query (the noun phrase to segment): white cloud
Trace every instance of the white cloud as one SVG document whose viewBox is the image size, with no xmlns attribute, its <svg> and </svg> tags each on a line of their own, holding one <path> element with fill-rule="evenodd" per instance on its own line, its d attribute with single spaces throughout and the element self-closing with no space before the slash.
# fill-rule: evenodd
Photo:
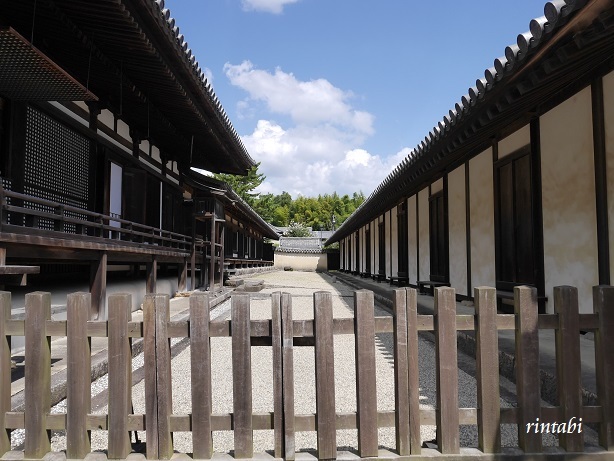
<svg viewBox="0 0 614 461">
<path fill-rule="evenodd" d="M 363 149 L 347 149 L 346 145 L 338 139 L 332 131 L 321 133 L 319 137 L 304 136 L 300 129 L 294 128 L 286 130 L 273 122 L 260 120 L 252 134 L 242 138 L 252 157 L 262 162 L 260 170 L 267 176 L 266 181 L 259 187 L 258 192 L 278 194 L 285 190 L 295 197 L 299 195 L 311 196 L 336 191 L 341 194 L 363 191 L 367 196 L 395 166 L 408 155 L 410 149 L 404 149 L 394 155 L 384 158 L 378 155 L 373 155 Z"/>
<path fill-rule="evenodd" d="M 246 11 L 261 11 L 276 14 L 281 14 L 285 5 L 295 3 L 300 0 L 242 0 L 243 9 Z"/>
<path fill-rule="evenodd" d="M 361 139 L 374 133 L 373 126 L 374 117 L 367 112 L 354 109 L 348 102 L 355 96 L 350 92 L 339 89 L 325 79 L 319 79 L 308 81 L 300 81 L 291 73 L 287 73 L 278 68 L 272 73 L 254 68 L 253 64 L 249 60 L 237 65 L 226 63 L 224 67 L 225 72 L 232 84 L 241 88 L 247 92 L 251 100 L 264 102 L 269 110 L 274 113 L 290 116 L 295 123 L 311 125 L 320 124 L 327 124 L 348 130 Z"/>
<path fill-rule="evenodd" d="M 365 139 L 374 134 L 372 114 L 352 106 L 354 95 L 335 86 L 325 79 L 302 81 L 295 76 L 278 68 L 273 72 L 256 69 L 251 62 L 245 61 L 237 65 L 226 64 L 224 70 L 231 83 L 247 92 L 247 98 L 238 104 L 239 117 L 250 119 L 257 110 L 260 118 L 251 134 L 241 137 L 252 158 L 262 163 L 260 169 L 268 178 L 259 188 L 258 192 L 278 194 L 285 190 L 295 197 L 299 195 L 311 196 L 336 191 L 341 194 L 363 191 L 367 196 L 401 160 L 409 154 L 409 149 L 404 149 L 393 155 L 386 157 L 375 155 L 362 148 Z"/>
</svg>

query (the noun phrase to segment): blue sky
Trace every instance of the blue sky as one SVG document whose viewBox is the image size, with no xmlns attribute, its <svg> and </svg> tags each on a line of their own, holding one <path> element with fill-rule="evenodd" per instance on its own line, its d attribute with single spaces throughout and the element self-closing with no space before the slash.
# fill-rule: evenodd
<svg viewBox="0 0 614 461">
<path fill-rule="evenodd" d="M 209 76 L 216 93 L 252 157 L 262 163 L 260 169 L 268 178 L 259 191 L 311 196 L 336 191 L 342 194 L 362 190 L 367 196 L 384 178 L 428 133 L 467 91 L 509 44 L 515 43 L 517 35 L 528 30 L 530 19 L 543 15 L 543 3 L 537 0 L 498 1 L 330 0 L 166 0 L 166 4 L 201 66 Z"/>
</svg>

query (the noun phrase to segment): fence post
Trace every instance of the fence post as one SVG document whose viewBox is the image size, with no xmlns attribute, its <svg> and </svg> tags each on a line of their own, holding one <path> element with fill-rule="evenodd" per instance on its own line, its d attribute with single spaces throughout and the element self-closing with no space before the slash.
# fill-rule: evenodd
<svg viewBox="0 0 614 461">
<path fill-rule="evenodd" d="M 336 459 L 337 452 L 336 441 L 335 379 L 334 372 L 334 351 L 333 328 L 332 295 L 327 292 L 321 291 L 314 293 L 314 320 L 315 354 L 316 404 L 316 418 L 318 459 L 322 460 L 329 459 Z"/>
<path fill-rule="evenodd" d="M 582 416 L 581 374 L 580 370 L 581 366 L 579 321 L 578 293 L 577 288 L 569 286 L 554 287 L 554 309 L 559 317 L 559 324 L 556 333 L 556 357 L 558 398 L 562 413 L 561 415 L 563 422 L 567 422 L 574 418 L 578 418 Z M 567 452 L 583 452 L 583 434 L 572 431 L 560 435 L 560 444 Z"/>
<path fill-rule="evenodd" d="M 410 452 L 410 426 L 409 422 L 410 414 L 410 410 L 408 376 L 408 343 L 406 293 L 405 289 L 394 289 L 393 294 L 394 349 L 395 404 L 395 423 L 396 447 L 397 451 L 400 456 L 407 456 Z"/>
<path fill-rule="evenodd" d="M 251 458 L 253 454 L 252 394 L 251 346 L 250 335 L 250 294 L 232 294 L 231 303 L 232 355 L 233 365 L 233 401 L 235 458 Z"/>
<path fill-rule="evenodd" d="M 173 453 L 172 435 L 170 429 L 170 416 L 172 412 L 172 406 L 170 344 L 167 331 L 167 327 L 170 317 L 168 295 L 156 294 L 145 295 L 143 306 L 144 333 L 146 417 L 147 453 L 147 459 L 170 459 Z"/>
<path fill-rule="evenodd" d="M 212 400 L 210 326 L 210 300 L 209 293 L 195 292 L 190 297 L 190 333 L 191 367 L 192 417 L 192 431 L 193 459 L 211 459 L 213 448 L 211 426 Z"/>
<path fill-rule="evenodd" d="M 109 393 L 111 397 L 109 401 L 108 458 L 113 459 L 125 459 L 131 451 L 131 445 L 128 427 L 128 414 L 131 413 L 132 379 L 131 352 L 130 339 L 128 335 L 128 323 L 131 318 L 131 294 L 114 294 L 109 297 L 108 341 L 109 356 Z"/>
<path fill-rule="evenodd" d="M 602 421 L 599 428 L 599 435 L 600 445 L 610 451 L 614 450 L 614 356 L 612 352 L 614 348 L 614 286 L 597 286 L 593 288 L 594 310 L 599 316 L 599 327 L 595 335 L 596 371 L 599 404 L 602 408 Z"/>
<path fill-rule="evenodd" d="M 542 435 L 536 431 L 528 431 L 529 424 L 538 422 L 541 412 L 541 407 L 539 365 L 539 344 L 537 290 L 533 287 L 517 286 L 514 290 L 514 305 L 516 317 L 515 340 L 516 354 L 515 358 L 516 372 L 516 380 L 519 412 L 518 431 L 519 447 L 526 453 L 537 453 L 542 451 Z"/>
<path fill-rule="evenodd" d="M 377 399 L 375 352 L 375 328 L 373 291 L 360 290 L 355 292 L 354 299 L 354 320 L 356 379 L 357 403 L 358 449 L 360 457 L 378 457 Z"/>
<path fill-rule="evenodd" d="M 283 392 L 282 333 L 281 292 L 275 292 L 271 294 L 272 326 L 271 330 L 272 340 L 273 381 L 274 427 L 274 454 L 275 458 L 282 458 L 284 450 L 284 423 L 283 404 L 284 400 Z"/>
<path fill-rule="evenodd" d="M 11 337 L 6 335 L 6 323 L 11 317 L 11 292 L 0 291 L 0 370 L 11 370 Z M 11 372 L 2 372 L 0 378 L 0 458 L 5 453 L 11 449 L 10 430 L 7 429 L 5 423 L 5 413 L 11 411 Z M 0 184 L 0 191 L 2 190 Z"/>
<path fill-rule="evenodd" d="M 91 411 L 91 341 L 87 333 L 87 323 L 89 316 L 91 299 L 89 293 L 74 293 L 67 296 L 67 388 L 66 455 L 68 459 L 82 459 L 91 451 L 90 434 L 87 425 L 87 416 Z"/>
<path fill-rule="evenodd" d="M 273 382 L 274 396 L 275 457 L 291 461 L 295 459 L 294 393 L 293 338 L 292 301 L 290 294 L 277 292 L 272 294 L 272 313 L 273 335 L 272 339 L 273 349 L 274 378 Z"/>
<path fill-rule="evenodd" d="M 456 317 L 456 310 L 455 289 L 447 287 L 435 288 L 434 310 L 436 321 L 436 356 L 437 370 L 436 374 L 437 388 L 437 444 L 441 454 L 458 454 L 460 449 L 459 436 L 458 376 Z"/>
<path fill-rule="evenodd" d="M 50 433 L 47 429 L 47 417 L 50 412 L 50 370 L 51 366 L 50 345 L 50 338 L 46 333 L 46 321 L 51 319 L 51 297 L 49 292 L 35 292 L 25 295 L 25 353 L 27 358 L 25 366 L 25 458 L 40 459 L 50 451 Z"/>
<path fill-rule="evenodd" d="M 474 292 L 476 319 L 475 325 L 476 345 L 476 369 L 478 416 L 478 440 L 479 448 L 485 453 L 492 453 L 499 452 L 501 447 L 499 373 L 497 316 L 496 297 L 496 289 L 486 287 L 476 287 Z"/>
</svg>

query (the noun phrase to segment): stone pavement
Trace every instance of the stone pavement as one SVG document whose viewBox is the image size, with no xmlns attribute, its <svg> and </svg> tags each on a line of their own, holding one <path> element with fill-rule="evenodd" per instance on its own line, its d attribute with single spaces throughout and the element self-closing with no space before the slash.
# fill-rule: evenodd
<svg viewBox="0 0 614 461">
<path fill-rule="evenodd" d="M 539 330 L 541 391 L 543 399 L 552 404 L 557 404 L 556 383 L 556 363 L 555 330 Z M 593 333 L 580 336 L 580 343 L 583 398 L 585 405 L 597 405 L 596 389 L 595 356 Z M 377 300 L 388 307 L 392 307 L 392 292 L 398 286 L 392 286 L 385 282 L 377 282 L 373 280 L 334 271 L 329 274 L 357 289 L 368 289 L 373 291 Z M 501 330 L 499 334 L 499 358 L 501 375 L 515 382 L 514 362 L 515 358 L 515 343 L 514 332 L 509 330 Z M 469 355 L 475 355 L 475 338 L 473 332 L 459 331 L 458 336 L 459 348 Z M 418 295 L 418 310 L 420 314 L 433 314 L 434 308 L 434 297 L 427 295 Z M 457 314 L 474 315 L 475 311 L 472 305 L 458 302 L 457 307 Z"/>
</svg>

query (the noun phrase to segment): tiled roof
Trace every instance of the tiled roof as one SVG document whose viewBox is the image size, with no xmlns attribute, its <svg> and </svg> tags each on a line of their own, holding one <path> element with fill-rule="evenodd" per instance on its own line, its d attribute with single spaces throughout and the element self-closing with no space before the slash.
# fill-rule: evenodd
<svg viewBox="0 0 614 461">
<path fill-rule="evenodd" d="M 322 253 L 322 248 L 321 241 L 319 238 L 307 237 L 281 237 L 279 241 L 279 245 L 276 251 L 283 253 Z"/>
<path fill-rule="evenodd" d="M 186 66 L 190 68 L 192 76 L 215 109 L 216 116 L 226 129 L 231 135 L 238 149 L 246 161 L 253 165 L 253 160 L 249 155 L 238 134 L 233 126 L 222 105 L 214 91 L 204 72 L 201 68 L 187 41 L 173 18 L 169 9 L 165 7 L 165 0 L 143 0 L 149 3 L 150 8 L 156 12 L 161 26 L 166 29 L 168 38 L 174 43 L 178 55 L 181 56 Z"/>
</svg>

